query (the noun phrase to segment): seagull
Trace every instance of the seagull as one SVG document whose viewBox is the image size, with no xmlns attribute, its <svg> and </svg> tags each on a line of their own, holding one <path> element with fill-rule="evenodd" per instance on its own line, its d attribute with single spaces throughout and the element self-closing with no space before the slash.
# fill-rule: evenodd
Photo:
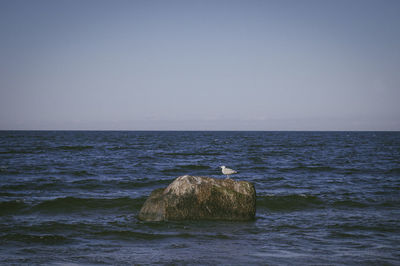
<svg viewBox="0 0 400 266">
<path fill-rule="evenodd" d="M 229 179 L 228 175 L 235 174 L 238 172 L 234 170 L 226 167 L 227 166 L 220 166 L 221 169 L 222 167 L 222 172 L 225 176 L 226 174 L 226 179 Z"/>
</svg>

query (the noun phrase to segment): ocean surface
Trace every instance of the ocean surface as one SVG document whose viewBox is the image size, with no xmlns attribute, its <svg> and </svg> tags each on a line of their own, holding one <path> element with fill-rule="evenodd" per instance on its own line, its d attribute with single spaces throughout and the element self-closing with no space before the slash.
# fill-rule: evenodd
<svg viewBox="0 0 400 266">
<path fill-rule="evenodd" d="M 92 265 L 97 264 L 129 265 L 134 264 L 161 264 L 308 265 L 312 264 L 381 265 L 400 265 L 400 132 L 155 132 L 131 131 L 0 131 L 0 264 Z M 177 177 L 185 174 L 225 178 L 220 172 L 220 164 L 240 171 L 232 179 L 253 181 L 257 192 L 257 211 L 255 220 L 248 222 L 198 221 L 145 223 L 137 219 L 138 212 L 152 190 L 166 186 Z"/>
</svg>

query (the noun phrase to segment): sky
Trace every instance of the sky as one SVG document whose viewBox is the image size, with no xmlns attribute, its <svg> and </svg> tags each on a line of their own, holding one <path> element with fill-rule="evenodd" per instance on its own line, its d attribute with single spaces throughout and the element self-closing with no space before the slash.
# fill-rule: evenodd
<svg viewBox="0 0 400 266">
<path fill-rule="evenodd" d="M 327 0 L 323 1 L 297 0 L 262 1 L 250 0 L 186 0 L 182 1 L 164 0 L 123 1 L 99 0 L 0 0 L 0 130 L 264 130 L 400 130 L 400 1 L 378 0 Z"/>
</svg>

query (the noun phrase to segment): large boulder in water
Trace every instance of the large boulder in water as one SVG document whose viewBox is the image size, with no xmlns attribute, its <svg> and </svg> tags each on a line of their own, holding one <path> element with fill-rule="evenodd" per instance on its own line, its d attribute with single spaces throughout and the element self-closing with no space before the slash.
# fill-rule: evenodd
<svg viewBox="0 0 400 266">
<path fill-rule="evenodd" d="M 158 189 L 154 190 L 141 208 L 138 218 L 144 221 L 190 220 L 219 220 L 242 221 L 250 220 L 254 219 L 256 210 L 256 192 L 253 184 L 246 181 L 237 181 L 230 179 L 217 179 L 208 177 L 190 176 L 186 175 L 176 178 L 166 189 Z"/>
</svg>

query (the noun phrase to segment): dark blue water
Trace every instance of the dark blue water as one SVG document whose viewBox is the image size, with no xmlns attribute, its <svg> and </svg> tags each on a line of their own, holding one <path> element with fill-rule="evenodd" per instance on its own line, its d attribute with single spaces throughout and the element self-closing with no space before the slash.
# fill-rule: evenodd
<svg viewBox="0 0 400 266">
<path fill-rule="evenodd" d="M 2 131 L 0 135 L 0 264 L 144 264 L 148 263 L 177 264 L 328 264 L 399 265 L 400 257 L 400 132 L 83 132 Z M 138 221 L 137 215 L 146 198 L 153 189 L 167 186 L 174 178 L 186 174 L 223 178 L 219 168 L 221 164 L 240 171 L 232 178 L 254 182 L 257 192 L 257 212 L 255 222 L 177 222 L 145 223 Z"/>
</svg>

